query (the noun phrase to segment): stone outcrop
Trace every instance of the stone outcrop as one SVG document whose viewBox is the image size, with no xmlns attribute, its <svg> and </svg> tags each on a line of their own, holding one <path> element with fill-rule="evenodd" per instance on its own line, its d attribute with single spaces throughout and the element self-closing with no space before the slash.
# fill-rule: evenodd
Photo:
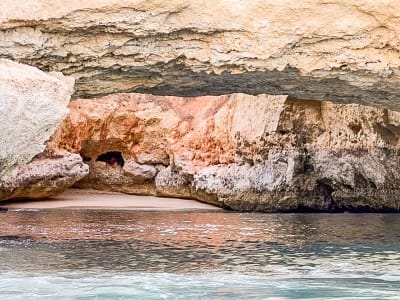
<svg viewBox="0 0 400 300">
<path fill-rule="evenodd" d="M 72 78 L 68 78 L 59 73 L 47 74 L 35 68 L 10 61 L 4 59 L 0 59 L 0 152 L 0 177 L 6 174 L 18 166 L 28 163 L 38 154 L 42 153 L 45 149 L 45 143 L 68 114 L 68 104 L 73 91 L 74 81 Z"/>
<path fill-rule="evenodd" d="M 275 211 L 308 210 L 328 211 L 339 210 L 398 210 L 399 153 L 400 107 L 400 18 L 397 1 L 293 0 L 281 1 L 191 0 L 90 0 L 86 1 L 36 0 L 2 0 L 0 4 L 0 165 L 0 199 L 20 197 L 40 197 L 58 193 L 80 178 L 77 186 L 145 194 L 194 198 L 239 210 Z M 149 92 L 170 97 L 134 94 L 117 94 L 100 99 L 78 100 L 71 103 L 71 113 L 54 135 L 45 152 L 45 144 L 68 112 L 66 107 L 72 93 L 73 80 L 62 75 L 72 76 L 77 81 L 73 98 L 91 98 L 119 92 Z M 42 70 L 12 62 L 7 59 L 29 64 Z M 172 96 L 202 96 L 194 98 L 181 98 Z M 54 71 L 62 73 L 45 74 Z"/>
<path fill-rule="evenodd" d="M 73 154 L 65 152 L 48 155 L 41 155 L 34 159 L 30 163 L 21 165 L 14 169 L 6 175 L 1 178 L 0 183 L 0 199 L 5 200 L 22 198 L 37 199 L 54 196 L 63 192 L 77 181 L 88 175 L 89 169 L 87 165 L 83 163 L 81 157 L 77 154 Z"/>
<path fill-rule="evenodd" d="M 285 96 L 253 96 L 238 94 L 215 97 L 182 98 L 135 94 L 118 94 L 94 100 L 78 100 L 71 102 L 69 115 L 48 145 L 49 149 L 63 149 L 80 154 L 90 167 L 90 174 L 78 182 L 76 186 L 127 192 L 132 193 L 193 198 L 238 210 L 249 211 L 297 211 L 301 210 L 328 211 L 352 210 L 359 211 L 394 211 L 399 209 L 400 151 L 400 113 L 387 110 L 356 105 L 347 105 L 308 100 L 299 100 Z"/>
<path fill-rule="evenodd" d="M 397 0 L 378 1 L 374 0 L 302 0 L 273 1 L 267 0 L 238 1 L 234 0 L 199 1 L 183 0 L 160 1 L 156 0 L 89 0 L 85 1 L 37 0 L 1 0 L 0 5 L 0 57 L 11 58 L 21 62 L 31 64 L 45 71 L 59 71 L 76 79 L 76 92 L 74 97 L 91 97 L 119 92 L 148 92 L 166 95 L 194 96 L 203 95 L 218 95 L 239 92 L 250 94 L 286 94 L 302 99 L 329 100 L 344 103 L 355 103 L 400 110 L 400 56 L 400 19 Z"/>
<path fill-rule="evenodd" d="M 0 58 L 0 179 L 0 201 L 12 198 L 38 198 L 51 196 L 60 193 L 88 174 L 88 167 L 82 161 L 80 155 L 63 152 L 45 151 L 46 143 L 60 124 L 68 114 L 68 107 L 74 84 L 73 78 L 68 78 L 59 73 L 47 74 L 33 67 L 20 64 Z"/>
</svg>

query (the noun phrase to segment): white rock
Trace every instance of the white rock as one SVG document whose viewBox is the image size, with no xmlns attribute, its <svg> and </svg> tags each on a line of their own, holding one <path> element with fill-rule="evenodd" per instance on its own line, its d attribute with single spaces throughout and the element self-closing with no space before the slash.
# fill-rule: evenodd
<svg viewBox="0 0 400 300">
<path fill-rule="evenodd" d="M 68 112 L 67 106 L 73 91 L 74 81 L 72 78 L 65 77 L 61 74 L 47 74 L 33 67 L 17 63 L 4 59 L 0 59 L 0 176 L 3 176 L 17 166 L 30 162 L 37 154 L 42 153 L 45 148 L 45 143 L 51 136 L 57 127 L 63 120 Z"/>
</svg>

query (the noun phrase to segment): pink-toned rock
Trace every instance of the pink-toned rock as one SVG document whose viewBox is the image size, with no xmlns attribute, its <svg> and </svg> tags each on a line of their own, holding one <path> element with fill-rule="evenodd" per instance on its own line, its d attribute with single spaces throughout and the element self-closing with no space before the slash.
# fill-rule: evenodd
<svg viewBox="0 0 400 300">
<path fill-rule="evenodd" d="M 231 141 L 225 124 L 217 124 L 214 115 L 236 96 L 207 97 L 189 98 L 171 97 L 137 94 L 117 94 L 94 100 L 86 100 L 82 99 L 71 102 L 69 115 L 62 126 L 55 134 L 49 144 L 49 148 L 59 148 L 78 153 L 87 158 L 95 159 L 101 154 L 112 151 L 120 151 L 125 159 L 131 159 L 141 164 L 166 165 L 182 161 L 191 160 L 192 166 L 201 167 L 221 163 L 233 162 L 234 152 L 234 146 Z"/>
<path fill-rule="evenodd" d="M 189 98 L 169 97 L 135 94 L 117 94 L 100 99 L 78 100 L 70 104 L 71 113 L 49 143 L 51 149 L 62 149 L 81 154 L 90 166 L 90 174 L 78 182 L 77 186 L 131 193 L 192 198 L 239 210 L 274 211 L 314 210 L 322 211 L 343 210 L 398 210 L 400 206 L 398 183 L 400 179 L 400 113 L 387 110 L 356 105 L 342 105 L 326 102 L 299 100 L 284 96 L 250 96 L 242 94 Z"/>
</svg>

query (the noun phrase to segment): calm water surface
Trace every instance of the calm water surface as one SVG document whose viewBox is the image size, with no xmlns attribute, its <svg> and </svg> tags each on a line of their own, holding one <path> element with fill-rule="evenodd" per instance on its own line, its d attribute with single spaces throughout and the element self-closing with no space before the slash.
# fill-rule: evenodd
<svg viewBox="0 0 400 300">
<path fill-rule="evenodd" d="M 400 215 L 358 214 L 247 214 L 220 212 L 145 212 L 125 211 L 53 210 L 31 211 L 15 210 L 0 214 L 0 299 L 223 299 L 400 299 Z"/>
</svg>

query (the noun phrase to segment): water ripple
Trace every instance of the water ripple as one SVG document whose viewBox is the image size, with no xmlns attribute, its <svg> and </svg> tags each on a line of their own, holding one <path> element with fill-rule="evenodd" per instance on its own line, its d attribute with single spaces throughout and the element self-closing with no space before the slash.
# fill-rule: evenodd
<svg viewBox="0 0 400 300">
<path fill-rule="evenodd" d="M 52 210 L 46 211 L 12 211 L 0 215 L 0 299 L 127 299 L 241 299 L 245 297 L 249 299 L 397 299 L 400 288 L 400 215 L 358 215 L 344 214 L 334 215 L 248 214 L 215 212 L 193 213 L 171 212 L 97 211 Z"/>
</svg>

